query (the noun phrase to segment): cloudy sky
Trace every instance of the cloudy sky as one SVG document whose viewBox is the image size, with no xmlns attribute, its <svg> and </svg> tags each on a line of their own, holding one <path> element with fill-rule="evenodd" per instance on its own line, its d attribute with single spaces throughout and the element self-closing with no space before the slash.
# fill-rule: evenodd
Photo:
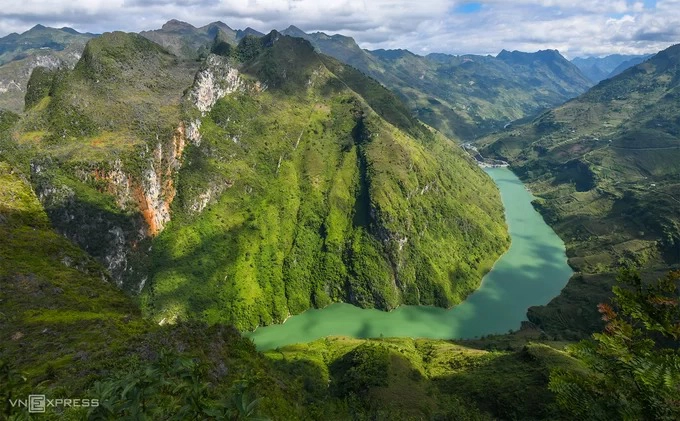
<svg viewBox="0 0 680 421">
<path fill-rule="evenodd" d="M 98 33 L 113 30 L 137 31 L 160 28 L 167 20 L 174 18 L 200 26 L 219 19 L 235 29 L 251 27 L 263 32 L 273 29 L 283 29 L 293 24 L 308 32 L 342 33 L 354 37 L 363 48 L 406 48 L 419 54 L 426 54 L 430 52 L 496 54 L 502 49 L 529 51 L 550 48 L 559 50 L 569 57 L 623 53 L 630 54 L 654 52 L 680 41 L 680 0 L 485 0 L 477 1 L 431 0 L 129 0 L 0 0 L 0 36 L 15 32 L 22 32 L 37 24 L 59 27 L 68 26 L 78 30 Z"/>
</svg>

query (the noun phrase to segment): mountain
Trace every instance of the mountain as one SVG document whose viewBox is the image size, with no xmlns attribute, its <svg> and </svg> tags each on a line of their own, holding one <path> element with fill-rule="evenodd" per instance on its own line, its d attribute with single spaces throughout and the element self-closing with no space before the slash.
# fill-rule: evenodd
<svg viewBox="0 0 680 421">
<path fill-rule="evenodd" d="M 349 66 L 315 52 L 307 41 L 273 32 L 261 38 L 247 37 L 222 55 L 210 54 L 201 62 L 179 58 L 141 35 L 113 32 L 89 41 L 73 71 L 35 69 L 28 84 L 27 111 L 13 127 L 21 164 L 55 228 L 100 262 L 120 288 L 139 294 L 145 314 L 163 324 L 185 318 L 233 324 L 242 329 L 283 321 L 289 315 L 338 301 L 389 310 L 403 303 L 451 306 L 472 292 L 508 243 L 501 202 L 494 184 L 456 144 L 420 124 L 391 92 Z M 194 31 L 183 24 L 172 29 Z"/>
<path fill-rule="evenodd" d="M 613 77 L 621 73 L 627 69 L 643 62 L 654 55 L 648 54 L 647 55 L 635 56 L 621 63 L 615 68 L 610 72 L 607 78 Z"/>
<path fill-rule="evenodd" d="M 603 301 L 613 279 L 613 274 L 624 261 L 642 267 L 644 277 L 655 278 L 659 272 L 680 265 L 680 166 L 680 107 L 680 45 L 675 45 L 612 78 L 603 81 L 581 96 L 541 115 L 531 122 L 491 135 L 480 143 L 486 146 L 481 153 L 506 159 L 538 197 L 535 205 L 566 243 L 570 265 L 578 272 L 570 281 L 563 294 L 546 307 L 531 310 L 530 318 L 552 332 L 576 331 L 578 325 L 591 327 L 598 316 L 594 310 L 587 315 L 577 308 L 594 308 L 594 303 Z"/>
<path fill-rule="evenodd" d="M 403 419 L 433 416 L 446 419 L 556 418 L 555 398 L 546 386 L 551 368 L 575 368 L 573 361 L 563 352 L 542 344 L 515 344 L 505 339 L 456 343 L 445 341 L 399 338 L 368 340 L 331 337 L 262 354 L 233 327 L 186 321 L 162 326 L 143 317 L 136 301 L 118 289 L 105 267 L 52 227 L 50 218 L 24 169 L 23 154 L 29 151 L 17 147 L 11 135 L 22 117 L 5 111 L 0 112 L 0 237 L 0 280 L 2 287 L 0 294 L 0 370 L 2 381 L 0 398 L 25 400 L 29 394 L 44 394 L 54 400 L 65 394 L 79 397 L 82 406 L 47 407 L 45 416 L 61 419 L 99 418 L 104 419 L 187 419 L 196 418 L 235 419 L 257 416 L 275 419 L 347 419 L 353 417 Z M 4 418 L 26 417 L 26 408 L 5 405 L 1 411 Z M 516 399 L 517 389 L 527 392 L 527 399 Z"/>
<path fill-rule="evenodd" d="M 424 57 L 416 55 L 406 50 L 385 50 L 367 51 L 360 48 L 352 38 L 339 35 L 330 36 L 320 32 L 307 34 L 295 27 L 289 27 L 281 33 L 306 39 L 320 51 L 356 68 L 398 93 L 418 118 L 446 134 L 457 138 L 470 139 L 502 127 L 511 121 L 535 114 L 541 110 L 557 105 L 585 91 L 591 84 L 579 70 L 556 52 L 539 52 L 531 54 L 504 51 L 497 57 L 468 55 L 456 56 L 433 54 Z"/>
<path fill-rule="evenodd" d="M 211 45 L 219 34 L 222 41 L 234 46 L 243 38 L 247 36 L 261 37 L 263 34 L 251 28 L 234 30 L 225 24 L 219 21 L 210 23 L 204 26 L 197 28 L 188 23 L 173 19 L 164 24 L 160 29 L 140 32 L 141 35 L 162 46 L 172 53 L 179 57 L 194 59 L 204 58 L 208 54 Z"/>
<path fill-rule="evenodd" d="M 86 42 L 95 35 L 91 34 L 82 34 L 70 28 L 49 28 L 41 25 L 37 25 L 22 34 L 12 33 L 0 39 L 0 107 L 17 112 L 23 111 L 24 105 L 24 98 L 27 82 L 32 70 L 38 66 L 50 68 L 67 67 L 73 67 L 78 60 Z"/>
<path fill-rule="evenodd" d="M 164 47 L 169 51 L 179 57 L 184 57 L 193 59 L 197 59 L 201 53 L 205 55 L 209 45 L 213 42 L 220 31 L 222 32 L 225 39 L 231 44 L 236 44 L 237 32 L 222 22 L 214 22 L 199 28 L 195 27 L 191 24 L 173 19 L 165 23 L 160 29 L 140 32 L 140 35 Z"/>
<path fill-rule="evenodd" d="M 602 57 L 578 57 L 570 61 L 575 65 L 594 83 L 598 83 L 602 80 L 616 76 L 624 70 L 638 64 L 652 56 L 648 54 L 644 55 L 628 55 L 615 54 Z"/>
</svg>

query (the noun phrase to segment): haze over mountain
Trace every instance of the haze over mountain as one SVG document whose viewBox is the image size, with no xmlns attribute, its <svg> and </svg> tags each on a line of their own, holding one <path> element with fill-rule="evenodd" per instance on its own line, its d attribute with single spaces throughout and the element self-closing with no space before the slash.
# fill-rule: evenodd
<svg viewBox="0 0 680 421">
<path fill-rule="evenodd" d="M 640 63 L 651 57 L 653 54 L 635 55 L 627 55 L 615 54 L 602 57 L 586 57 L 588 58 L 578 57 L 571 60 L 593 83 L 597 83 L 605 79 L 618 75 L 628 68 Z"/>
<path fill-rule="evenodd" d="M 239 29 L 235 30 L 221 22 L 214 22 L 199 28 L 197 28 L 188 23 L 175 20 L 170 20 L 163 25 L 160 29 L 140 32 L 141 35 L 161 45 L 177 56 L 191 58 L 197 58 L 201 55 L 205 56 L 209 51 L 210 46 L 213 42 L 220 31 L 221 31 L 225 41 L 235 46 L 245 36 L 250 35 L 260 37 L 265 35 L 249 27 L 244 30 Z"/>
</svg>

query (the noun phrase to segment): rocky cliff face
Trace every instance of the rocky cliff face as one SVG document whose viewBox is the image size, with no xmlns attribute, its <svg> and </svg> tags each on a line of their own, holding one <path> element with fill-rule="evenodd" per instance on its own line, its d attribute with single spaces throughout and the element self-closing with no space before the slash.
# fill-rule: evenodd
<svg viewBox="0 0 680 421">
<path fill-rule="evenodd" d="M 163 230 L 171 218 L 170 208 L 176 193 L 173 179 L 181 166 L 182 154 L 186 145 L 185 125 L 181 122 L 170 139 L 158 141 L 153 149 L 145 148 L 145 167 L 138 176 L 126 169 L 120 159 L 107 162 L 100 162 L 76 167 L 73 173 L 74 177 L 86 186 L 94 186 L 98 191 L 113 199 L 115 206 L 106 212 L 88 204 L 78 192 L 83 186 L 68 187 L 73 180 L 62 183 L 60 177 L 54 175 L 55 167 L 49 172 L 50 162 L 34 162 L 31 167 L 33 181 L 37 188 L 38 196 L 60 231 L 101 261 L 118 285 L 132 291 L 139 291 L 142 280 L 146 277 L 140 263 L 148 253 L 151 239 Z"/>
<path fill-rule="evenodd" d="M 215 103 L 226 95 L 245 89 L 246 84 L 240 76 L 237 68 L 232 65 L 228 59 L 211 53 L 207 58 L 203 67 L 197 74 L 191 90 L 189 94 L 189 98 L 192 103 L 203 115 L 211 110 Z"/>
</svg>

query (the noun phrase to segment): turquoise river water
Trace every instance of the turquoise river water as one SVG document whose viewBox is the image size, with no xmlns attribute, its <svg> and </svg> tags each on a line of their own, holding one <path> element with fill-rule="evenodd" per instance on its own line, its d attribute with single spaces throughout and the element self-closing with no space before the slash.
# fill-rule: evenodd
<svg viewBox="0 0 680 421">
<path fill-rule="evenodd" d="M 491 271 L 483 278 L 481 286 L 463 302 L 450 309 L 427 306 L 401 306 L 390 312 L 371 309 L 362 309 L 349 304 L 337 303 L 322 309 L 313 309 L 291 317 L 284 324 L 262 327 L 246 335 L 252 338 L 260 351 L 290 344 L 310 341 L 330 335 L 340 335 L 360 338 L 387 337 L 436 338 L 440 339 L 471 338 L 488 334 L 505 333 L 510 329 L 517 329 L 525 318 L 528 307 L 545 304 L 559 293 L 573 272 L 568 265 L 563 242 L 532 207 L 531 202 L 534 198 L 519 179 L 508 168 L 490 168 L 485 171 L 493 178 L 499 188 L 512 241 L 510 248 L 496 263 Z"/>
</svg>

